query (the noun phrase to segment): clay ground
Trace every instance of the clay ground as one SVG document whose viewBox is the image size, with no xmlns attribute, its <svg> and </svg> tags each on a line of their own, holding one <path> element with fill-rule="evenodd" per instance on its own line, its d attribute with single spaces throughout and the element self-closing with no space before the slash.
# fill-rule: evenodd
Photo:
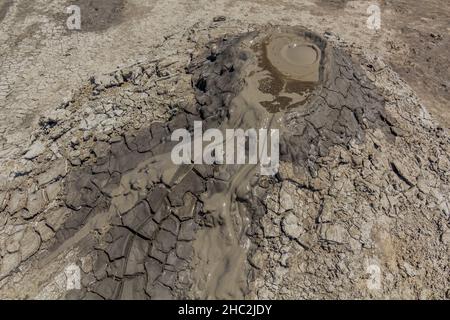
<svg viewBox="0 0 450 320">
<path fill-rule="evenodd" d="M 145 58 L 150 50 L 158 47 L 168 37 L 182 32 L 199 22 L 207 22 L 220 15 L 247 23 L 266 24 L 303 25 L 321 33 L 330 31 L 348 42 L 349 46 L 362 49 L 376 56 L 381 57 L 410 84 L 436 119 L 445 127 L 450 127 L 450 115 L 448 111 L 449 91 L 449 59 L 450 3 L 437 0 L 424 2 L 400 0 L 380 1 L 381 13 L 381 30 L 376 32 L 366 27 L 367 8 L 373 1 L 316 0 L 300 1 L 210 1 L 200 0 L 192 1 L 86 0 L 24 0 L 20 1 L 2 0 L 0 4 L 0 135 L 0 159 L 7 161 L 20 151 L 20 146 L 29 141 L 30 127 L 37 121 L 38 117 L 65 99 L 92 75 L 109 72 L 121 65 L 129 65 Z M 67 14 L 64 9 L 71 4 L 80 4 L 82 19 L 81 31 L 68 31 L 66 25 Z"/>
<path fill-rule="evenodd" d="M 40 126 L 52 128 L 53 118 L 48 115 L 75 95 L 82 96 L 87 83 L 98 76 L 144 61 L 169 57 L 187 57 L 186 37 L 195 44 L 208 42 L 197 37 L 223 36 L 223 29 L 249 28 L 253 25 L 278 25 L 303 26 L 328 37 L 336 39 L 354 56 L 358 56 L 363 66 L 379 85 L 387 82 L 382 72 L 386 63 L 409 84 L 436 122 L 450 129 L 448 64 L 450 3 L 436 0 L 424 2 L 400 1 L 347 1 L 343 0 L 275 1 L 271 0 L 245 1 L 169 0 L 165 1 L 119 0 L 0 0 L 0 192 L 8 189 L 6 180 L 24 180 L 33 169 L 31 160 L 44 153 L 44 145 L 34 144 L 36 129 Z M 68 31 L 66 7 L 72 4 L 80 5 L 82 23 L 80 31 Z M 375 2 L 381 7 L 381 29 L 376 31 L 369 29 L 366 23 L 368 16 L 367 7 Z M 430 140 L 430 146 L 439 145 L 443 151 L 448 144 L 435 140 L 430 134 L 414 136 L 421 142 Z M 166 93 L 175 88 L 153 94 L 151 107 L 163 105 Z M 23 221 L 14 216 L 0 215 L 0 225 L 10 226 Z M 432 252 L 427 243 L 417 238 L 413 245 L 419 247 L 421 252 Z M 156 107 L 151 112 L 144 108 L 143 113 L 164 119 L 165 114 L 152 114 L 166 109 Z M 21 289 L 20 295 L 3 291 L 7 296 L 22 297 L 29 291 Z M 392 157 L 400 159 L 415 153 L 404 151 Z M 31 254 L 21 253 L 25 260 L 40 247 L 26 248 Z M 6 247 L 9 257 L 17 254 L 17 247 Z M 419 156 L 432 158 L 431 151 L 425 148 Z M 413 261 L 417 256 L 412 250 L 411 256 L 401 257 L 406 261 Z M 47 163 L 43 156 L 35 164 L 40 167 Z M 402 109 L 397 111 L 404 120 L 409 115 Z M 180 86 L 189 86 L 189 79 L 182 78 Z M 42 236 L 33 242 L 27 236 L 23 242 L 40 243 Z M 406 98 L 401 105 L 417 106 Z M 404 166 L 394 166 L 396 176 L 405 176 L 397 169 Z M 0 193 L 0 210 L 4 200 L 7 193 Z M 394 88 L 395 79 L 391 76 L 388 88 Z M 220 28 L 210 23 L 214 20 L 222 22 Z M 395 153 L 395 149 L 387 149 L 386 157 Z M 446 172 L 446 162 L 442 161 L 440 170 Z M 31 225 L 30 216 L 24 216 L 25 223 Z M 399 294 L 400 298 L 414 296 L 408 293 Z M 208 33 L 197 31 L 209 25 Z M 408 217 L 415 228 L 423 228 Z M 16 265 L 10 261 L 3 262 L 3 266 Z M 66 145 L 78 145 L 77 140 L 72 140 Z M 436 161 L 446 158 L 436 153 Z M 44 123 L 38 124 L 43 116 L 47 117 Z M 36 192 L 30 192 L 32 203 Z M 381 243 L 387 237 L 380 233 Z M 410 249 L 398 250 L 402 255 Z M 434 258 L 440 263 L 445 264 L 445 260 Z M 34 231 L 25 234 L 36 237 Z M 402 214 L 411 213 L 406 208 Z M 433 273 L 432 278 L 441 282 Z M 412 147 L 417 144 L 408 140 Z M 440 197 L 446 198 L 444 190 Z M 443 296 L 441 287 L 438 296 Z M 22 288 L 11 283 L 11 287 Z"/>
</svg>

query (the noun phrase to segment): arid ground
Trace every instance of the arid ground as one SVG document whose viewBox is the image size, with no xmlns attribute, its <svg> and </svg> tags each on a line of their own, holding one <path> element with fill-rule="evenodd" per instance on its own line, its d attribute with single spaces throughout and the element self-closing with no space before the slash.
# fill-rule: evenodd
<svg viewBox="0 0 450 320">
<path fill-rule="evenodd" d="M 417 1 L 275 0 L 0 0 L 0 298 L 27 299 L 102 299 L 245 298 L 249 299 L 362 298 L 450 299 L 450 55 L 450 2 L 443 0 Z M 244 168 L 226 169 L 219 165 L 171 167 L 165 158 L 171 147 L 168 136 L 178 128 L 192 128 L 192 122 L 202 120 L 208 128 L 263 123 L 276 119 L 283 130 L 279 173 L 269 179 Z M 255 80 L 260 94 L 271 94 L 277 98 L 299 92 L 284 92 L 289 82 L 266 65 L 257 46 L 279 32 L 304 36 L 322 51 L 320 82 L 306 102 L 281 111 L 267 106 L 248 94 Z M 72 13 L 65 11 L 71 4 L 80 7 L 81 29 L 71 31 L 66 22 Z M 380 29 L 368 26 L 370 4 L 380 8 Z M 261 68 L 271 74 L 268 91 L 253 77 Z M 80 283 L 68 283 L 74 273 Z M 219 202 L 227 208 L 220 213 Z"/>
</svg>

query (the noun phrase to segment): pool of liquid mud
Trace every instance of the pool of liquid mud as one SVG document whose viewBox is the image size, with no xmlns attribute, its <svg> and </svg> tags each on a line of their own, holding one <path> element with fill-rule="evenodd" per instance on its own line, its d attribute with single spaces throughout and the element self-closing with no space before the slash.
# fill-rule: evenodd
<svg viewBox="0 0 450 320">
<path fill-rule="evenodd" d="M 271 33 L 253 48 L 259 59 L 258 64 L 260 68 L 266 72 L 267 76 L 260 81 L 259 89 L 263 92 L 273 95 L 273 101 L 264 101 L 261 103 L 269 112 L 273 113 L 299 106 L 305 103 L 315 88 L 319 85 L 322 78 L 322 51 L 325 45 L 318 38 L 308 34 L 282 33 Z"/>
</svg>

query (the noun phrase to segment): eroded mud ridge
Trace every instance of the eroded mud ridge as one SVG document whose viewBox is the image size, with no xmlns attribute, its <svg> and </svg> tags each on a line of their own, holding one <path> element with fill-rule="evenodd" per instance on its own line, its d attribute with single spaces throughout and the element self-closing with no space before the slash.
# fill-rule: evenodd
<svg viewBox="0 0 450 320">
<path fill-rule="evenodd" d="M 84 254 L 93 257 L 93 270 L 83 275 L 83 289 L 69 294 L 82 298 L 127 299 L 164 298 L 242 298 L 249 295 L 249 286 L 257 271 L 248 261 L 255 244 L 253 237 L 262 228 L 258 220 L 268 212 L 264 202 L 269 184 L 282 182 L 283 176 L 260 177 L 256 165 L 190 165 L 176 166 L 171 163 L 170 153 L 175 143 L 170 141 L 171 132 L 180 128 L 193 129 L 194 120 L 202 120 L 205 128 L 277 128 L 281 130 L 281 154 L 283 160 L 305 170 L 300 174 L 315 175 L 315 158 L 326 155 L 330 146 L 364 138 L 364 128 L 375 127 L 388 128 L 383 119 L 383 102 L 372 86 L 344 53 L 329 47 L 323 39 L 307 31 L 278 28 L 264 32 L 256 32 L 216 42 L 207 55 L 196 58 L 189 67 L 196 99 L 195 104 L 182 106 L 166 123 L 153 123 L 148 128 L 126 133 L 111 143 L 98 143 L 95 147 L 95 163 L 70 172 L 65 184 L 66 206 L 72 210 L 68 219 L 56 234 L 58 240 L 51 250 L 50 259 L 67 248 L 79 246 Z"/>
</svg>

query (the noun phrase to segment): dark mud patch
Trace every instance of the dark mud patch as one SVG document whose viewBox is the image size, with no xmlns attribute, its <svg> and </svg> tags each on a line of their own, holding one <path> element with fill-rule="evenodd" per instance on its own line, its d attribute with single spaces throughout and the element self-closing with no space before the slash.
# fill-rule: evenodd
<svg viewBox="0 0 450 320">
<path fill-rule="evenodd" d="M 92 280 L 79 294 L 79 298 L 91 299 L 97 297 L 105 299 L 162 299 L 185 298 L 185 282 L 179 280 L 187 270 L 192 252 L 191 242 L 198 226 L 200 207 L 198 199 L 205 190 L 206 178 L 199 175 L 196 170 L 189 167 L 181 167 L 169 177 L 162 171 L 157 170 L 157 164 L 152 160 L 156 154 L 165 154 L 171 150 L 172 145 L 165 143 L 166 135 L 170 132 L 165 124 L 155 124 L 150 128 L 141 130 L 123 137 L 111 145 L 107 144 L 99 145 L 95 152 L 99 156 L 95 164 L 72 172 L 67 179 L 66 205 L 71 209 L 71 215 L 64 225 L 57 233 L 58 243 L 54 250 L 58 252 L 70 246 L 84 244 L 83 252 L 94 257 L 95 262 L 92 273 L 86 274 L 85 278 Z M 98 234 L 97 238 L 92 237 L 93 232 Z"/>
<path fill-rule="evenodd" d="M 13 5 L 13 0 L 2 0 L 0 3 L 0 22 L 3 21 L 3 20 L 8 12 L 10 7 Z"/>
<path fill-rule="evenodd" d="M 349 0 L 320 0 L 316 3 L 320 6 L 324 8 L 341 9 L 345 8 L 346 5 Z"/>
<path fill-rule="evenodd" d="M 125 0 L 79 0 L 67 2 L 67 6 L 72 5 L 77 5 L 80 7 L 81 15 L 81 32 L 101 32 L 121 23 L 122 21 L 125 4 Z"/>
</svg>

